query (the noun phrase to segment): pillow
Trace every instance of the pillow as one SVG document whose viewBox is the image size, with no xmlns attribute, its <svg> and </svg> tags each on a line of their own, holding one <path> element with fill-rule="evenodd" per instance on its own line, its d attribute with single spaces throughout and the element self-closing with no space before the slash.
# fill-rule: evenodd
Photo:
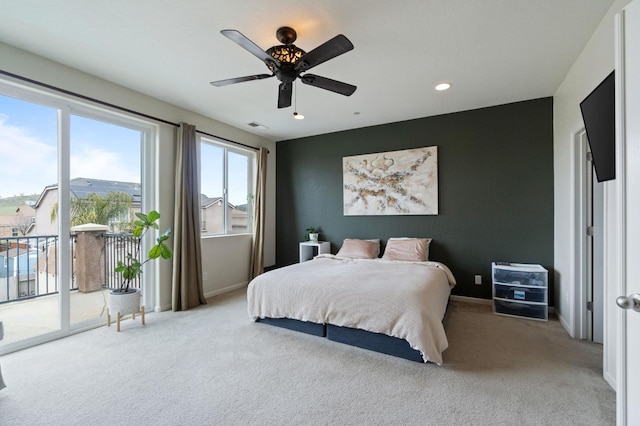
<svg viewBox="0 0 640 426">
<path fill-rule="evenodd" d="M 345 239 L 340 249 L 337 254 L 337 256 L 357 259 L 373 259 L 377 257 L 377 253 L 379 253 L 379 248 L 380 244 L 372 241 L 356 239 Z"/>
<path fill-rule="evenodd" d="M 424 261 L 428 260 L 428 251 L 431 240 L 431 238 L 408 238 L 389 238 L 382 258 L 388 260 L 419 261 Z"/>
<path fill-rule="evenodd" d="M 376 249 L 375 256 L 376 258 L 379 257 L 380 251 L 380 239 L 369 239 L 365 240 L 368 241 L 372 242 L 376 244 Z"/>
</svg>

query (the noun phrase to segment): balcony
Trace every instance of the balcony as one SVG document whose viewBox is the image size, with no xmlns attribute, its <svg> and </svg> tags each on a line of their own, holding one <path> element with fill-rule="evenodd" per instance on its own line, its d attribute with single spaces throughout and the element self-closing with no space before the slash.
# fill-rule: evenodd
<svg viewBox="0 0 640 426">
<path fill-rule="evenodd" d="M 59 238 L 54 235 L 28 237 L 0 237 L 0 320 L 4 322 L 5 338 L 0 344 L 4 344 L 54 331 L 59 329 L 59 302 L 58 293 L 61 285 L 58 272 Z M 72 235 L 69 248 L 71 263 L 70 302 L 70 315 L 71 325 L 98 318 L 106 318 L 106 301 L 108 289 L 117 287 L 121 281 L 121 275 L 113 272 L 118 260 L 123 260 L 128 253 L 135 253 L 140 241 L 129 234 L 86 233 Z M 132 283 L 133 287 L 140 288 L 140 281 Z"/>
<path fill-rule="evenodd" d="M 4 325 L 4 340 L 0 341 L 0 346 L 27 338 L 59 330 L 59 303 L 57 293 L 0 304 L 0 319 Z M 72 325 L 97 318 L 103 318 L 106 324 L 106 293 L 110 290 L 104 290 L 87 293 L 80 292 L 76 290 L 71 291 L 70 296 L 71 311 L 70 315 Z"/>
</svg>

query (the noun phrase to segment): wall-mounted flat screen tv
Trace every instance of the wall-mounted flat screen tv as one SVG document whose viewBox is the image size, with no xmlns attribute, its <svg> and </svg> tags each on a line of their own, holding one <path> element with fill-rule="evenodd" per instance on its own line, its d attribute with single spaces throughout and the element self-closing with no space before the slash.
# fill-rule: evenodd
<svg viewBox="0 0 640 426">
<path fill-rule="evenodd" d="M 580 104 L 581 111 L 592 156 L 598 182 L 616 179 L 615 178 L 615 70 L 599 84 Z"/>
</svg>

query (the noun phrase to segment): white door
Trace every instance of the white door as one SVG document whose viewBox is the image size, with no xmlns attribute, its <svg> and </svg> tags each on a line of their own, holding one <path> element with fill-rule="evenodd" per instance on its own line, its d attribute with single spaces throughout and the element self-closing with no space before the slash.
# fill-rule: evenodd
<svg viewBox="0 0 640 426">
<path fill-rule="evenodd" d="M 623 216 L 621 225 L 622 249 L 622 271 L 621 296 L 627 297 L 633 294 L 640 294 L 640 119 L 640 78 L 640 1 L 635 0 L 617 17 L 617 58 L 616 62 L 617 104 L 616 112 L 618 121 L 617 140 L 621 153 L 616 160 L 621 160 L 618 168 L 622 195 Z M 636 310 L 630 309 L 622 310 L 620 325 L 619 360 L 617 420 L 618 425 L 640 425 L 640 307 Z"/>
</svg>

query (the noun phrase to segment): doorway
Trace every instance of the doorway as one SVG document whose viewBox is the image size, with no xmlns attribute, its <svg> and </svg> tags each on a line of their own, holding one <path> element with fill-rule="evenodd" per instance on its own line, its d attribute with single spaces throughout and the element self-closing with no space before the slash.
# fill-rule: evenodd
<svg viewBox="0 0 640 426">
<path fill-rule="evenodd" d="M 579 298 L 577 297 L 577 330 L 576 337 L 603 344 L 604 308 L 604 192 L 602 183 L 597 182 L 586 132 L 583 130 L 577 134 L 577 150 L 578 158 L 576 170 L 577 174 L 576 179 L 578 193 L 576 210 L 578 215 L 576 234 L 578 242 L 577 246 L 577 277 Z"/>
<path fill-rule="evenodd" d="M 155 127 L 142 121 L 68 99 L 61 99 L 48 93 L 0 80 L 0 142 L 6 166 L 0 174 L 0 316 L 3 320 L 5 334 L 0 346 L 0 355 L 55 339 L 106 323 L 105 293 L 119 282 L 113 273 L 117 261 L 128 248 L 122 241 L 130 232 L 135 213 L 154 205 L 154 161 Z M 147 309 L 152 308 L 155 295 L 153 286 L 147 286 L 144 302 Z M 154 272 L 151 268 L 144 278 L 153 283 Z"/>
</svg>

